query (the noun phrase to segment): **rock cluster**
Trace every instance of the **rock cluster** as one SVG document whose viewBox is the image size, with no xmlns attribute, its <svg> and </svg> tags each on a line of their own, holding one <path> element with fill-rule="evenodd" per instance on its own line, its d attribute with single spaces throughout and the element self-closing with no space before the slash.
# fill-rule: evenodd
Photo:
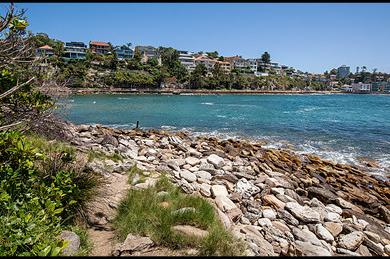
<svg viewBox="0 0 390 259">
<path fill-rule="evenodd" d="M 212 137 L 195 137 L 183 132 L 127 130 L 112 129 L 100 126 L 70 126 L 69 133 L 72 137 L 72 142 L 83 150 L 99 150 L 109 155 L 118 153 L 125 159 L 121 162 L 110 164 L 111 172 L 106 170 L 106 173 L 124 172 L 134 163 L 142 170 L 153 172 L 167 172 L 172 181 L 178 185 L 186 193 L 203 196 L 215 204 L 215 209 L 223 224 L 237 236 L 245 240 L 248 245 L 247 255 L 277 255 L 390 255 L 390 182 L 374 178 L 358 167 L 325 161 L 314 155 L 299 155 L 287 150 L 267 149 L 261 147 L 261 143 L 233 140 L 222 140 Z M 92 169 L 99 169 L 100 164 L 91 164 Z"/>
</svg>

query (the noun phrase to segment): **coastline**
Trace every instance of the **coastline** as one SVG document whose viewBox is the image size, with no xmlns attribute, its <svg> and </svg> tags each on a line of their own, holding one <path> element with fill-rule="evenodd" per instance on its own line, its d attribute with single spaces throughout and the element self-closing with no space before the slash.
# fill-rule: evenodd
<svg viewBox="0 0 390 259">
<path fill-rule="evenodd" d="M 288 95 L 293 94 L 349 94 L 344 92 L 336 91 L 279 91 L 257 90 L 217 90 L 195 89 L 139 89 L 117 88 L 68 88 L 71 93 L 80 95 L 87 94 L 149 94 L 172 95 L 204 95 L 235 94 L 239 95 L 258 94 L 284 94 Z"/>
<path fill-rule="evenodd" d="M 390 93 L 372 92 L 374 93 L 354 93 L 350 92 L 334 91 L 294 91 L 272 90 L 274 91 L 266 90 L 218 90 L 196 89 L 171 89 L 167 88 L 163 89 L 136 89 L 109 87 L 111 88 L 67 88 L 66 92 L 76 95 L 97 94 L 123 94 L 146 95 L 156 94 L 159 95 L 226 95 L 292 95 L 312 95 L 335 94 L 347 94 L 370 95 L 390 95 Z"/>
<path fill-rule="evenodd" d="M 86 152 L 90 150 L 98 150 L 108 155 L 118 154 L 123 157 L 123 162 L 109 162 L 112 168 L 108 171 L 104 168 L 104 174 L 122 172 L 126 165 L 134 164 L 142 170 L 150 172 L 167 173 L 168 177 L 186 193 L 203 196 L 215 204 L 219 217 L 225 226 L 248 243 L 250 255 L 387 255 L 390 247 L 390 181 L 381 181 L 367 174 L 359 167 L 323 160 L 314 155 L 297 154 L 291 151 L 268 148 L 263 148 L 261 143 L 230 139 L 224 140 L 208 136 L 195 137 L 183 132 L 174 132 L 153 129 L 147 130 L 134 129 L 126 130 L 104 127 L 100 125 L 76 125 L 68 123 L 67 131 L 71 144 Z M 142 186 L 152 184 L 148 178 Z M 91 168 L 99 168 L 101 164 L 94 164 Z"/>
</svg>

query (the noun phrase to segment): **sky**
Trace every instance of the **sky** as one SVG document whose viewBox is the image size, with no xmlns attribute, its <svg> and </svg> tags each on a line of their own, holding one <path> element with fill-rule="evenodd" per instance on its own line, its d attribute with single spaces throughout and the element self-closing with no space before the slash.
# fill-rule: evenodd
<svg viewBox="0 0 390 259">
<path fill-rule="evenodd" d="M 17 3 L 16 7 L 27 9 L 27 16 L 30 24 L 29 28 L 33 33 L 46 32 L 50 37 L 65 41 L 82 41 L 87 43 L 91 40 L 108 41 L 115 45 L 125 44 L 161 46 L 172 47 L 180 50 L 199 51 L 218 51 L 219 55 L 227 56 L 240 55 L 245 58 L 259 58 L 264 51 L 270 52 L 272 61 L 294 67 L 303 71 L 321 73 L 344 64 L 351 67 L 351 71 L 355 72 L 357 66 L 366 66 L 370 72 L 375 68 L 380 72 L 390 72 L 390 3 L 365 4 L 361 3 L 346 3 L 342 4 L 332 3 L 253 3 Z M 2 3 L 1 12 L 5 10 Z"/>
</svg>

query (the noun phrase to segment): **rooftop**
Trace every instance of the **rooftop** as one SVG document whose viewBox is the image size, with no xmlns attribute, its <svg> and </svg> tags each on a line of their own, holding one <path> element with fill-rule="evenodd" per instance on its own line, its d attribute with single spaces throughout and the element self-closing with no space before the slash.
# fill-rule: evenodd
<svg viewBox="0 0 390 259">
<path fill-rule="evenodd" d="M 105 42 L 91 41 L 90 40 L 90 45 L 103 46 L 108 46 L 106 47 L 111 46 L 109 44 Z"/>
<path fill-rule="evenodd" d="M 38 48 L 40 49 L 53 50 L 53 48 L 48 45 L 45 45 L 40 47 Z"/>
</svg>

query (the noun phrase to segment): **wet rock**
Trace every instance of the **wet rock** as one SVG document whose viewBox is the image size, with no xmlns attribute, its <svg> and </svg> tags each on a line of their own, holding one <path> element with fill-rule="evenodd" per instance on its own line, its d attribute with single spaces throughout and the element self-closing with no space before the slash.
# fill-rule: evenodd
<svg viewBox="0 0 390 259">
<path fill-rule="evenodd" d="M 293 202 L 288 202 L 285 207 L 291 214 L 301 221 L 307 223 L 316 223 L 320 222 L 320 214 L 309 207 L 305 207 Z"/>
<path fill-rule="evenodd" d="M 346 235 L 342 235 L 339 237 L 338 244 L 341 248 L 344 248 L 350 250 L 356 250 L 362 243 L 364 239 L 364 234 L 361 232 L 356 231 Z"/>
<path fill-rule="evenodd" d="M 59 238 L 63 240 L 68 241 L 68 245 L 67 246 L 62 252 L 63 255 L 70 256 L 75 255 L 78 251 L 80 247 L 80 237 L 75 233 L 71 231 L 63 230 L 60 235 Z"/>
</svg>

